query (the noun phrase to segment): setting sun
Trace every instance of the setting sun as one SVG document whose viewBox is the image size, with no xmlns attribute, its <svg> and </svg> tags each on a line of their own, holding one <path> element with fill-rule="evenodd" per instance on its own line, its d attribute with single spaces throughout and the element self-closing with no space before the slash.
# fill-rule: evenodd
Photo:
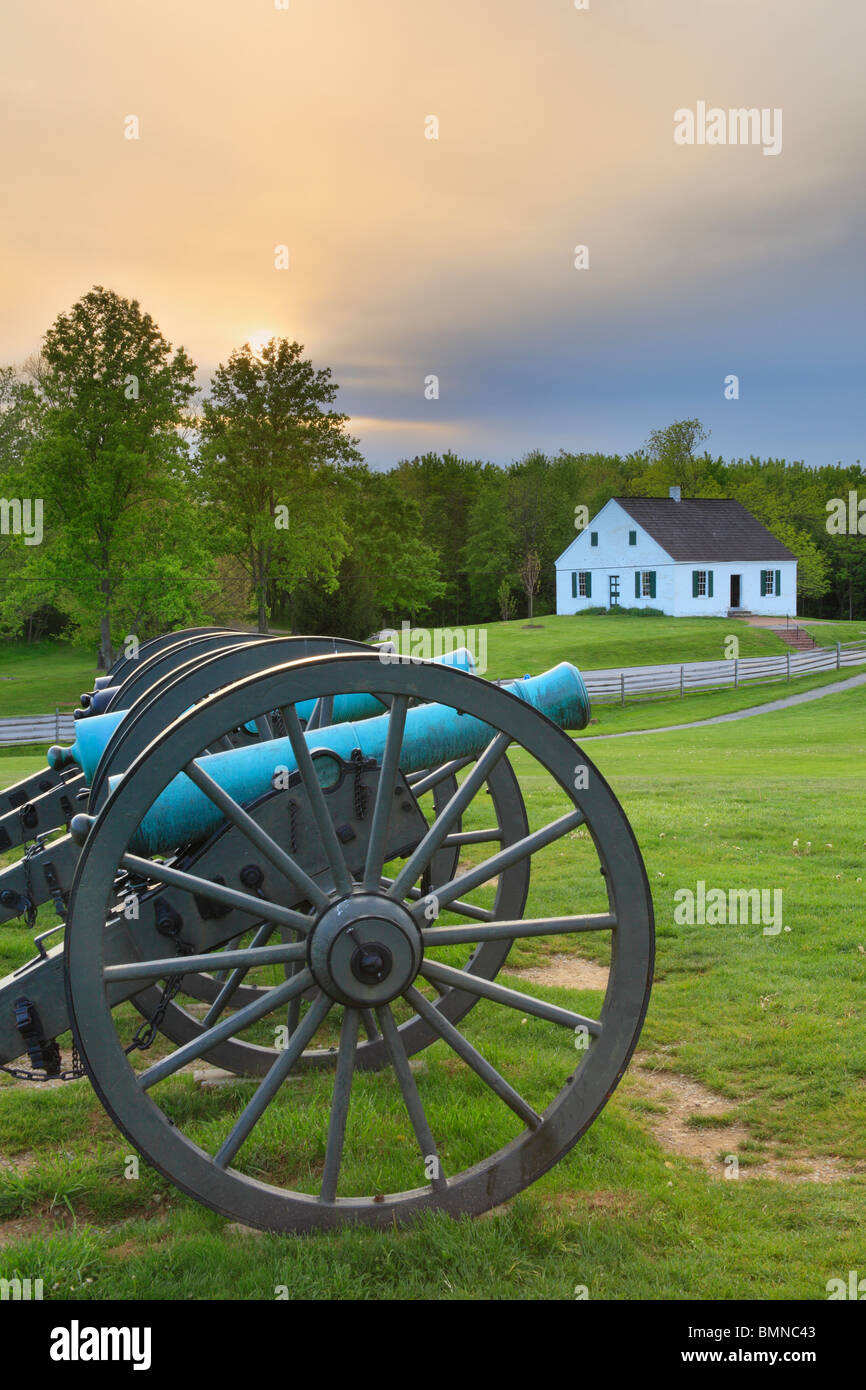
<svg viewBox="0 0 866 1390">
<path fill-rule="evenodd" d="M 250 334 L 248 341 L 253 353 L 257 358 L 261 358 L 267 344 L 275 335 L 270 330 L 259 329 Z"/>
</svg>

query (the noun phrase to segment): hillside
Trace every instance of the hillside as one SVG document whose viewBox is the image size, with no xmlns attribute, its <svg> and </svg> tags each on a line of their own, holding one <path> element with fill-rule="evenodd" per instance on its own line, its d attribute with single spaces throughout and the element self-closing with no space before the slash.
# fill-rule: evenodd
<svg viewBox="0 0 866 1390">
<path fill-rule="evenodd" d="M 529 625 L 524 619 L 466 629 L 416 629 L 410 650 L 413 654 L 436 653 L 466 643 L 478 659 L 483 655 L 486 638 L 487 676 L 492 679 L 538 673 L 566 659 L 584 669 L 717 659 L 724 657 L 726 638 L 733 633 L 739 638 L 741 657 L 785 652 L 785 645 L 771 633 L 734 620 L 591 616 L 587 617 L 547 616 Z M 56 705 L 65 710 L 77 705 L 81 691 L 92 689 L 95 668 L 92 654 L 85 648 L 46 641 L 38 644 L 4 643 L 0 646 L 0 717 L 53 712 Z"/>
<path fill-rule="evenodd" d="M 782 654 L 787 648 L 771 631 L 749 627 L 743 620 L 715 619 L 687 619 L 599 615 L 595 616 L 545 616 L 530 624 L 524 619 L 489 624 L 478 628 L 436 630 L 433 635 L 433 653 L 466 643 L 478 659 L 483 653 L 483 640 L 486 634 L 488 679 L 496 679 L 538 673 L 566 659 L 586 671 L 614 667 L 721 659 L 726 655 L 725 642 L 732 633 L 739 639 L 740 657 Z M 409 650 L 420 656 L 424 653 L 417 631 Z"/>
</svg>

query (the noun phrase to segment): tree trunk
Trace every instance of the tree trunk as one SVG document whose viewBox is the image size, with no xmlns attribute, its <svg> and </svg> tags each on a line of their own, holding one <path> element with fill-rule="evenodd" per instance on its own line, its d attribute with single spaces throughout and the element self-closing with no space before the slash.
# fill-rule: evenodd
<svg viewBox="0 0 866 1390">
<path fill-rule="evenodd" d="M 108 613 L 104 612 L 101 619 L 101 627 L 100 648 L 98 660 L 98 669 L 103 672 L 108 672 L 113 662 L 113 653 L 110 629 L 110 617 Z"/>
<path fill-rule="evenodd" d="M 253 544 L 251 548 L 251 570 L 257 615 L 257 629 L 260 634 L 265 634 L 269 631 L 267 607 L 268 589 L 268 567 L 265 555 L 261 548 Z"/>
<path fill-rule="evenodd" d="M 108 577 L 105 573 L 101 583 L 101 590 L 104 597 L 104 603 L 101 621 L 100 650 L 98 660 L 98 669 L 103 672 L 107 672 L 113 663 L 114 657 L 111 636 L 110 603 L 110 582 Z M 107 556 L 103 556 L 103 567 L 107 567 Z"/>
</svg>

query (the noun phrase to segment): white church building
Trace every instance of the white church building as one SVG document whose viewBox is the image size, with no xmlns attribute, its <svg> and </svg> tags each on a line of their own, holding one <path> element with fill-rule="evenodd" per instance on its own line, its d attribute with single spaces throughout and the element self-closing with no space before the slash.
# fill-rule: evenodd
<svg viewBox="0 0 866 1390">
<path fill-rule="evenodd" d="M 659 609 L 671 616 L 733 616 L 739 613 L 785 617 L 797 613 L 797 557 L 734 499 L 681 499 L 679 488 L 672 487 L 667 498 L 623 497 L 610 499 L 556 560 L 557 614 L 574 614 L 591 607 L 646 607 Z"/>
</svg>

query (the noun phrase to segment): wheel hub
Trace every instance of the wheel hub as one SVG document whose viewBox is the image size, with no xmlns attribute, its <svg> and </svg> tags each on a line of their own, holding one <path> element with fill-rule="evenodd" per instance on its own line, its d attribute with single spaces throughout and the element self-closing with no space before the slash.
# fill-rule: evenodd
<svg viewBox="0 0 866 1390">
<path fill-rule="evenodd" d="M 401 994 L 414 981 L 424 957 L 420 931 L 410 914 L 400 903 L 377 894 L 356 894 L 326 908 L 313 928 L 308 939 L 308 962 L 317 984 L 338 1002 L 355 1007 L 370 1007 L 387 1002 Z"/>
</svg>

